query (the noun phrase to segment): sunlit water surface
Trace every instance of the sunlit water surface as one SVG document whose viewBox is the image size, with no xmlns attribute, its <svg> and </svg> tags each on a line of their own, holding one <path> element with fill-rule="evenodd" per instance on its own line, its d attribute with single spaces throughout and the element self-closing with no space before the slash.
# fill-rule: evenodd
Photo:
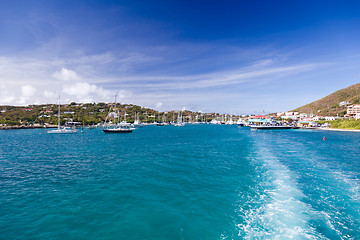
<svg viewBox="0 0 360 240">
<path fill-rule="evenodd" d="M 97 129 L 71 134 L 46 134 L 44 130 L 0 130 L 0 239 L 290 239 L 360 239 L 360 133 L 305 130 L 254 131 L 234 126 L 188 125 L 183 127 L 170 126 L 160 127 L 151 126 L 138 129 L 131 134 L 106 134 Z"/>
</svg>

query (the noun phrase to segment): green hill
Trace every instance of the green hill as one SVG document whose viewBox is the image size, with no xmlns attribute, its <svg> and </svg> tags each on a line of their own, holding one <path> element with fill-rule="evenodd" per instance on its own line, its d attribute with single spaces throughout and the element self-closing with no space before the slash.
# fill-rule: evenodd
<svg viewBox="0 0 360 240">
<path fill-rule="evenodd" d="M 44 104 L 42 105 L 16 106 L 0 106 L 0 126 L 13 126 L 23 125 L 26 126 L 37 124 L 49 124 L 56 125 L 58 120 L 58 105 L 54 104 Z M 79 122 L 85 125 L 91 125 L 103 122 L 110 111 L 110 107 L 113 107 L 114 103 L 73 103 L 61 105 L 61 124 L 65 124 L 65 122 Z M 176 121 L 179 112 L 174 110 L 166 112 L 160 112 L 153 109 L 143 107 L 131 104 L 121 104 L 117 103 L 117 110 L 119 113 L 121 120 L 125 120 L 129 122 L 134 122 L 136 113 L 138 116 L 140 121 L 145 122 L 160 122 L 166 119 L 166 121 Z M 209 122 L 208 121 L 221 115 L 217 113 L 202 113 L 185 110 L 186 111 L 182 111 L 183 118 L 187 121 L 192 121 L 196 120 Z"/>
<path fill-rule="evenodd" d="M 343 116 L 346 112 L 346 106 L 339 106 L 339 102 L 348 101 L 349 105 L 354 104 L 358 104 L 360 101 L 360 83 L 359 83 L 337 91 L 321 99 L 308 104 L 291 111 L 295 111 L 303 113 L 319 115 L 325 116 L 337 116 L 335 115 Z"/>
</svg>

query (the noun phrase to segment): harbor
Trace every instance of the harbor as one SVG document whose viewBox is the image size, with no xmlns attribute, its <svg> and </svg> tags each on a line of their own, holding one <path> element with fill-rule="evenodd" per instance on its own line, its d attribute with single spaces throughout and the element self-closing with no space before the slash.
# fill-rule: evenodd
<svg viewBox="0 0 360 240">
<path fill-rule="evenodd" d="M 222 234 L 230 238 L 245 236 L 252 238 L 269 234 L 288 237 L 290 232 L 294 238 L 322 235 L 330 239 L 340 236 L 357 235 L 360 229 L 357 220 L 358 209 L 354 207 L 358 204 L 356 174 L 358 170 L 358 143 L 360 135 L 346 132 L 326 131 L 326 141 L 323 141 L 324 131 L 315 130 L 251 131 L 249 127 L 220 124 L 187 124 L 183 127 L 150 125 L 134 131 L 130 134 L 105 134 L 100 128 L 83 130 L 73 134 L 44 134 L 44 129 L 33 129 L 17 131 L 0 131 L 1 150 L 0 165 L 3 172 L 0 195 L 2 234 L 8 238 L 47 238 L 81 236 L 85 233 L 87 238 L 95 240 L 99 236 L 106 238 L 109 231 L 112 238 L 123 239 L 129 236 L 146 239 L 152 236 L 172 238 L 200 235 L 208 239 Z M 269 230 L 263 232 L 255 231 L 257 225 Z M 142 232 L 137 229 L 146 226 Z M 293 230 L 294 224 L 298 230 Z M 16 230 L 21 226 L 21 231 Z"/>
<path fill-rule="evenodd" d="M 1 2 L 0 20 L 0 240 L 265 240 L 270 239 L 353 240 L 360 239 L 360 53 L 360 1 L 192 1 L 102 1 L 18 0 Z"/>
</svg>

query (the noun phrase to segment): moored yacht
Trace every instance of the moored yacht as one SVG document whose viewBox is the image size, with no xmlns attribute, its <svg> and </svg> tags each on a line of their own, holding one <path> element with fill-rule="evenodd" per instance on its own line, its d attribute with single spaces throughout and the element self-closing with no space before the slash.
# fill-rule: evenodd
<svg viewBox="0 0 360 240">
<path fill-rule="evenodd" d="M 59 95 L 58 102 L 59 102 L 58 109 L 58 128 L 54 130 L 48 130 L 47 133 L 52 134 L 61 133 L 59 134 L 64 133 L 76 133 L 77 131 L 77 129 L 75 129 L 75 125 L 73 128 L 69 127 L 61 127 L 60 124 L 60 97 Z"/>
<path fill-rule="evenodd" d="M 114 112 L 109 112 L 107 118 L 113 116 L 114 116 L 114 122 L 112 123 L 106 123 L 106 119 L 104 124 L 105 128 L 103 129 L 102 129 L 104 133 L 131 133 L 133 130 L 134 129 L 127 126 L 130 126 L 126 123 L 126 119 L 125 122 L 119 123 L 118 122 L 119 115 L 116 109 L 116 94 L 115 96 L 115 103 Z M 125 126 L 126 124 L 126 128 Z"/>
<path fill-rule="evenodd" d="M 178 114 L 177 123 L 173 126 L 182 127 L 180 126 L 185 126 L 185 122 L 183 122 L 183 119 L 181 111 L 180 110 Z"/>
</svg>

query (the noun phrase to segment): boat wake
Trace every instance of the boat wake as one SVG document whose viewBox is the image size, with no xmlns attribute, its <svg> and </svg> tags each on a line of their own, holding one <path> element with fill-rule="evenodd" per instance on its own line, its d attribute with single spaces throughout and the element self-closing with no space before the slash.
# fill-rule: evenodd
<svg viewBox="0 0 360 240">
<path fill-rule="evenodd" d="M 337 162 L 336 156 L 326 155 L 326 149 L 316 148 L 312 145 L 305 144 L 298 140 L 294 145 L 294 139 L 277 138 L 272 135 L 254 140 L 254 148 L 249 160 L 258 171 L 258 183 L 254 185 L 254 196 L 244 196 L 250 198 L 241 201 L 238 210 L 239 222 L 237 226 L 240 236 L 248 239 L 259 238 L 285 239 L 289 238 L 302 239 L 353 239 L 360 235 L 360 194 L 359 180 L 356 173 L 345 172 L 341 164 Z"/>
<path fill-rule="evenodd" d="M 303 201 L 305 196 L 298 187 L 296 180 L 297 176 L 285 166 L 264 147 L 259 147 L 256 154 L 249 158 L 259 173 L 259 182 L 254 190 L 257 196 L 246 203 L 249 207 L 243 205 L 238 213 L 242 218 L 242 222 L 237 225 L 239 231 L 239 235 L 247 239 L 257 239 L 261 238 L 284 239 L 292 238 L 299 239 L 303 238 L 310 239 L 320 238 L 315 229 L 308 224 L 309 220 L 309 214 L 312 210 L 310 206 Z"/>
</svg>

